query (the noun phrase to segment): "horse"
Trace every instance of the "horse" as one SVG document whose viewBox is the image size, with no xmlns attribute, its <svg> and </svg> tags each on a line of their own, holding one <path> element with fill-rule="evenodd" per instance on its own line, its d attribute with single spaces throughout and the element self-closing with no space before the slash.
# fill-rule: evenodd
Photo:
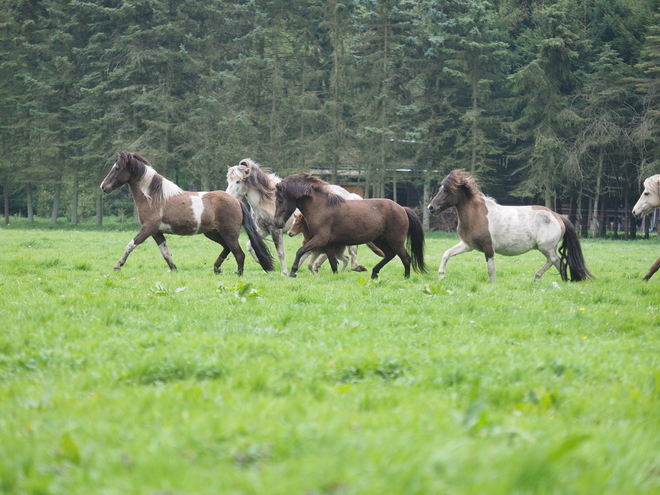
<svg viewBox="0 0 660 495">
<path fill-rule="evenodd" d="M 632 211 L 633 215 L 637 218 L 641 218 L 652 212 L 655 208 L 660 207 L 660 174 L 659 174 L 648 177 L 644 182 L 644 190 L 640 196 Z M 648 281 L 660 268 L 660 257 L 653 264 L 643 280 Z"/>
<path fill-rule="evenodd" d="M 311 237 L 307 223 L 302 213 L 294 212 L 293 216 L 294 220 L 287 233 L 290 237 L 294 237 L 299 234 L 303 233 L 303 244 L 309 241 Z M 313 254 L 308 264 L 308 268 L 314 275 L 318 275 L 318 270 L 322 264 L 326 261 L 327 256 L 323 254 L 321 249 L 306 253 L 301 257 L 300 262 L 301 264 L 309 254 Z M 348 262 L 348 258 L 344 254 L 345 246 L 337 246 L 335 252 L 337 259 L 343 262 L 342 272 L 344 272 Z M 385 254 L 376 246 L 371 242 L 366 244 L 374 253 L 383 258 Z M 355 247 L 357 250 L 357 246 L 352 246 L 348 249 Z"/>
<path fill-rule="evenodd" d="M 275 187 L 282 179 L 267 169 L 263 168 L 253 160 L 247 158 L 240 161 L 238 165 L 228 167 L 226 192 L 241 200 L 245 198 L 250 205 L 253 218 L 263 238 L 270 235 L 276 247 L 282 275 L 287 275 L 283 237 L 283 229 L 279 229 L 274 225 L 273 220 L 275 209 Z M 351 270 L 356 271 L 366 271 L 365 267 L 357 263 L 357 246 L 349 246 L 349 252 L 351 259 Z M 339 186 L 331 185 L 330 187 L 335 194 L 341 195 L 348 199 L 362 199 L 359 195 L 350 193 Z M 285 220 L 283 228 L 288 230 L 293 222 L 293 216 Z M 247 246 L 248 252 L 253 252 L 249 241 Z"/>
<path fill-rule="evenodd" d="M 445 269 L 449 258 L 475 249 L 485 254 L 490 283 L 495 283 L 495 272 L 494 257 L 495 253 L 507 256 L 520 255 L 535 248 L 545 255 L 547 262 L 536 272 L 534 280 L 538 281 L 548 268 L 554 265 L 558 270 L 563 281 L 568 280 L 567 265 L 570 270 L 570 281 L 579 281 L 594 278 L 585 265 L 581 247 L 576 231 L 569 220 L 546 207 L 538 206 L 502 206 L 491 198 L 484 195 L 475 180 L 464 169 L 457 169 L 448 174 L 442 182 L 437 194 L 429 203 L 428 208 L 431 213 L 439 213 L 453 206 L 457 207 L 458 219 L 457 232 L 461 242 L 444 252 L 438 273 L 440 281 L 445 278 Z M 562 245 L 558 248 L 559 242 L 563 240 Z"/>
<path fill-rule="evenodd" d="M 295 277 L 302 257 L 306 252 L 321 248 L 328 257 L 333 273 L 337 273 L 337 261 L 334 250 L 337 245 L 354 245 L 372 242 L 386 255 L 372 270 L 371 279 L 377 279 L 380 269 L 398 255 L 404 266 L 404 276 L 409 279 L 411 265 L 417 273 L 426 273 L 426 267 L 424 257 L 424 235 L 422 223 L 412 210 L 401 206 L 389 199 L 366 199 L 358 201 L 350 201 L 328 190 L 328 183 L 307 173 L 289 175 L 275 186 L 276 206 L 273 220 L 276 227 L 281 228 L 297 208 L 304 215 L 312 238 L 298 250 L 290 272 L 290 277 Z M 406 237 L 412 254 L 406 250 Z"/>
<path fill-rule="evenodd" d="M 311 239 L 311 235 L 305 219 L 302 213 L 294 212 L 294 221 L 287 233 L 291 238 L 299 234 L 303 233 L 303 245 Z M 313 275 L 318 275 L 318 269 L 327 258 L 323 253 L 321 249 L 317 249 L 313 251 L 309 251 L 302 256 L 300 260 L 301 265 L 307 256 L 312 255 L 308 264 L 308 268 Z M 335 255 L 338 260 L 343 262 L 342 273 L 345 271 L 348 264 L 348 257 L 344 254 L 346 246 L 342 245 L 337 245 L 335 248 Z M 316 261 L 321 255 L 321 259 L 317 262 Z"/>
<path fill-rule="evenodd" d="M 116 161 L 100 186 L 105 193 L 110 193 L 128 182 L 137 210 L 139 221 L 142 227 L 136 236 L 128 244 L 123 255 L 113 269 L 118 270 L 124 265 L 131 252 L 149 237 L 154 239 L 170 269 L 177 270 L 168 248 L 164 233 L 183 235 L 203 234 L 211 240 L 224 247 L 214 264 L 214 273 L 220 273 L 222 264 L 230 251 L 234 256 L 238 266 L 238 276 L 243 274 L 245 255 L 240 246 L 239 239 L 241 224 L 245 229 L 254 249 L 258 262 L 265 271 L 273 271 L 273 259 L 262 239 L 250 215 L 246 205 L 223 191 L 199 192 L 191 192 L 185 191 L 158 173 L 144 157 L 132 152 L 116 153 Z"/>
</svg>

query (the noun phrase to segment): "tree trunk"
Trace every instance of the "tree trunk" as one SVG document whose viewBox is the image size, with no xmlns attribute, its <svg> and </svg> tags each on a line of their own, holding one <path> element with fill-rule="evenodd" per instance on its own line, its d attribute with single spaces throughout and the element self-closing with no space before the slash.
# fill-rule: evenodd
<svg viewBox="0 0 660 495">
<path fill-rule="evenodd" d="M 396 170 L 393 170 L 393 179 L 392 183 L 393 191 L 393 201 L 397 203 L 398 203 L 397 184 Z"/>
<path fill-rule="evenodd" d="M 101 226 L 103 222 L 103 198 L 102 194 L 104 194 L 99 190 L 96 194 L 96 223 L 95 221 L 96 226 Z"/>
<path fill-rule="evenodd" d="M 27 218 L 29 223 L 34 223 L 33 195 L 32 185 L 30 181 L 27 184 L 26 196 L 27 206 Z"/>
<path fill-rule="evenodd" d="M 606 213 L 607 201 L 604 199 L 602 199 L 599 215 L 599 237 L 606 237 L 606 226 L 607 228 Z"/>
<path fill-rule="evenodd" d="M 4 178 L 3 188 L 4 206 L 4 216 L 5 222 L 8 226 L 9 222 L 9 191 L 8 180 L 6 176 Z"/>
<path fill-rule="evenodd" d="M 427 170 L 427 175 L 424 180 L 423 199 L 422 211 L 423 221 L 423 225 L 425 230 L 429 230 L 430 226 L 430 218 L 429 211 L 427 207 L 429 203 L 430 199 L 430 179 L 428 175 L 429 172 Z"/>
<path fill-rule="evenodd" d="M 592 214 L 592 221 L 593 237 L 600 237 L 600 232 L 598 216 L 599 212 L 599 204 L 600 200 L 601 192 L 603 161 L 603 156 L 600 152 L 598 159 L 598 164 L 596 178 L 596 187 L 594 193 L 594 202 Z"/>
<path fill-rule="evenodd" d="M 78 173 L 74 172 L 73 182 L 72 189 L 71 218 L 71 225 L 78 225 L 78 213 L 79 191 L 79 180 Z"/>
<path fill-rule="evenodd" d="M 61 181 L 57 179 L 55 186 L 55 190 L 53 200 L 51 216 L 50 225 L 54 228 L 57 224 L 57 220 L 59 211 L 61 191 Z"/>
</svg>

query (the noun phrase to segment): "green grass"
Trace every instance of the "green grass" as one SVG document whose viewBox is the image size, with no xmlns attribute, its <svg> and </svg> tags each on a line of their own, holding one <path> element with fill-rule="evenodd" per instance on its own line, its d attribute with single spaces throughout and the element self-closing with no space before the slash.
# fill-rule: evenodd
<svg viewBox="0 0 660 495">
<path fill-rule="evenodd" d="M 469 253 L 451 259 L 445 280 L 439 283 L 436 271 L 443 251 L 456 242 L 455 234 L 433 234 L 426 238 L 430 273 L 405 279 L 398 259 L 386 266 L 376 284 L 360 273 L 330 274 L 326 263 L 316 279 L 303 267 L 295 280 L 264 272 L 249 258 L 243 278 L 236 277 L 234 259 L 229 257 L 220 276 L 211 271 L 218 249 L 204 237 L 170 237 L 169 245 L 180 271 L 171 273 L 152 240 L 137 248 L 119 273 L 111 270 L 134 233 L 11 229 L 0 230 L 0 493 L 59 494 L 416 494 L 653 494 L 660 490 L 660 279 L 640 280 L 660 252 L 658 238 L 647 241 L 582 241 L 588 264 L 598 281 L 563 283 L 553 268 L 536 284 L 531 280 L 544 258 L 537 252 L 514 258 L 496 257 L 497 285 L 489 285 L 483 254 Z M 360 261 L 371 268 L 377 258 L 363 246 Z M 287 239 L 288 265 L 301 240 Z"/>
</svg>

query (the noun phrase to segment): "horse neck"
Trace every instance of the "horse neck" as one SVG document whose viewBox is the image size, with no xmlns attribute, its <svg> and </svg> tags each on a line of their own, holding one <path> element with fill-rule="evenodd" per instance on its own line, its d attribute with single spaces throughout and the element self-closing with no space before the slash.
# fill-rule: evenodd
<svg viewBox="0 0 660 495">
<path fill-rule="evenodd" d="M 148 167 L 144 175 L 139 179 L 134 179 L 129 182 L 131 192 L 138 209 L 147 207 L 158 208 L 168 199 L 183 192 L 184 191 L 175 184 L 156 172 L 153 168 Z M 154 181 L 161 181 L 161 186 L 156 198 L 150 195 L 150 190 L 151 186 Z"/>
<path fill-rule="evenodd" d="M 473 195 L 469 198 L 463 191 L 459 191 L 459 200 L 456 206 L 460 224 L 467 226 L 477 223 L 488 211 L 486 204 L 486 199 L 483 194 Z"/>
</svg>

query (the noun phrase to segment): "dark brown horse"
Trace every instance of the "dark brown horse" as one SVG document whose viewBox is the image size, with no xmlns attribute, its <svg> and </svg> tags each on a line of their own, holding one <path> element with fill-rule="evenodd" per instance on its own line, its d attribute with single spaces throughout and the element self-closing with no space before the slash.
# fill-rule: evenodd
<svg viewBox="0 0 660 495">
<path fill-rule="evenodd" d="M 276 185 L 276 208 L 274 218 L 275 226 L 282 228 L 297 207 L 304 216 L 312 238 L 298 250 L 290 274 L 294 277 L 299 267 L 300 259 L 306 252 L 321 248 L 328 257 L 333 273 L 337 273 L 337 261 L 334 250 L 337 245 L 354 245 L 372 242 L 386 255 L 372 270 L 372 279 L 376 279 L 381 268 L 398 255 L 404 266 L 404 275 L 408 279 L 411 265 L 416 272 L 426 272 L 424 257 L 424 234 L 421 222 L 413 211 L 387 199 L 370 199 L 358 201 L 347 201 L 341 197 L 328 191 L 329 184 L 309 174 L 304 173 L 289 176 Z M 406 237 L 412 256 L 406 249 Z"/>
<path fill-rule="evenodd" d="M 99 187 L 107 194 L 128 183 L 137 208 L 138 216 L 142 227 L 137 235 L 129 242 L 123 255 L 113 269 L 118 270 L 124 265 L 128 256 L 135 248 L 149 237 L 153 237 L 171 270 L 177 270 L 168 248 L 164 233 L 183 235 L 202 234 L 223 246 L 223 250 L 214 264 L 214 273 L 220 273 L 220 268 L 230 251 L 234 256 L 238 266 L 238 275 L 243 273 L 245 255 L 239 244 L 239 237 L 241 224 L 245 229 L 264 271 L 273 271 L 273 260 L 256 227 L 245 205 L 241 202 L 223 191 L 201 192 L 188 192 L 181 189 L 172 182 L 156 172 L 146 159 L 135 153 L 129 152 L 117 153 L 117 159 L 111 170 Z"/>
</svg>

